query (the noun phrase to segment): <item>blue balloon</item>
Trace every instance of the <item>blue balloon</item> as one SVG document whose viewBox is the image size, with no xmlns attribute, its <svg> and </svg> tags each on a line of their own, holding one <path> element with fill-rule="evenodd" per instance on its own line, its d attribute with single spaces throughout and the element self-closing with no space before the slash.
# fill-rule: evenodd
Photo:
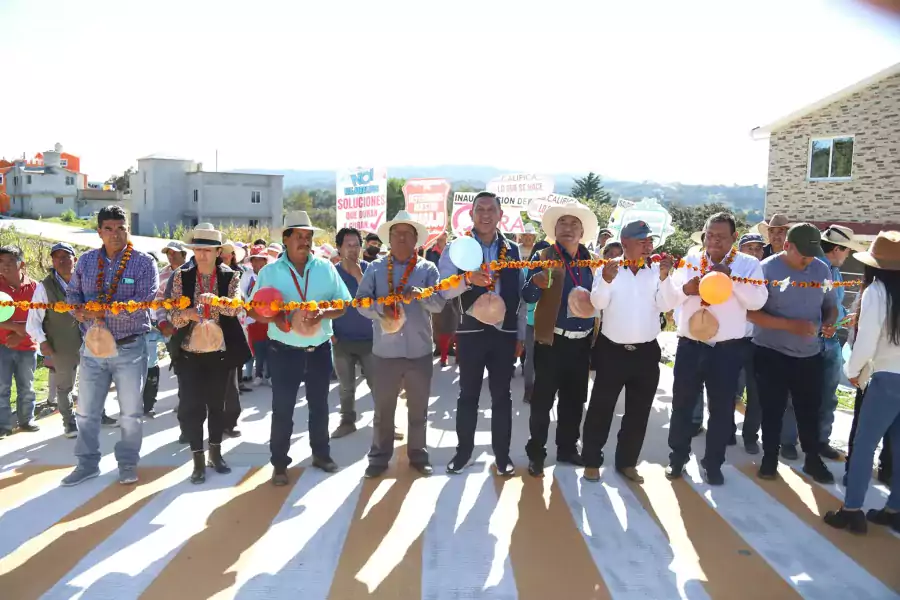
<svg viewBox="0 0 900 600">
<path fill-rule="evenodd" d="M 483 252 L 480 243 L 471 237 L 465 236 L 461 236 L 452 242 L 449 248 L 450 258 L 453 264 L 458 268 L 465 271 L 477 271 L 483 263 Z"/>
</svg>

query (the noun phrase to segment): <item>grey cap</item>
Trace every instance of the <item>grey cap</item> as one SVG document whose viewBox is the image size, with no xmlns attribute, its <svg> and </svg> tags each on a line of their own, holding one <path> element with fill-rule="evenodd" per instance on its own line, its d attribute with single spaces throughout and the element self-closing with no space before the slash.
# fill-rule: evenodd
<svg viewBox="0 0 900 600">
<path fill-rule="evenodd" d="M 162 253 L 166 253 L 170 250 L 179 252 L 186 253 L 187 251 L 185 247 L 181 242 L 174 240 L 167 242 L 166 246 L 162 249 Z"/>
<path fill-rule="evenodd" d="M 76 256 L 76 253 L 73 247 L 69 244 L 65 242 L 58 242 L 52 246 L 50 253 L 51 255 L 55 252 L 59 250 L 63 250 L 73 256 Z"/>
<path fill-rule="evenodd" d="M 761 234 L 751 233 L 747 233 L 742 236 L 739 241 L 738 246 L 740 248 L 746 244 L 755 243 L 766 244 Z"/>
<path fill-rule="evenodd" d="M 620 239 L 637 239 L 642 240 L 651 237 L 655 237 L 650 227 L 646 222 L 638 220 L 639 221 L 633 221 L 624 226 L 620 233 Z"/>
</svg>

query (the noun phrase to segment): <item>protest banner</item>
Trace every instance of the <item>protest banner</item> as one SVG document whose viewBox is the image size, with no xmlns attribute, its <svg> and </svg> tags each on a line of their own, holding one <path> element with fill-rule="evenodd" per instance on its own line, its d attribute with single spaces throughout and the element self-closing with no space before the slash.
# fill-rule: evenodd
<svg viewBox="0 0 900 600">
<path fill-rule="evenodd" d="M 428 227 L 429 236 L 427 240 L 419 240 L 419 245 L 428 245 L 440 235 L 446 229 L 447 215 L 447 200 L 451 187 L 447 180 L 439 178 L 408 179 L 402 189 L 406 202 L 407 210 L 414 220 Z"/>
<path fill-rule="evenodd" d="M 647 223 L 653 233 L 658 239 L 655 245 L 657 247 L 664 244 L 668 236 L 675 232 L 670 213 L 654 198 L 645 198 L 639 201 L 619 200 L 609 220 L 608 227 L 616 240 L 620 239 L 621 229 L 630 222 L 641 220 Z"/>
<path fill-rule="evenodd" d="M 569 196 L 557 194 L 550 194 L 544 198 L 539 198 L 531 200 L 527 206 L 527 215 L 531 220 L 541 221 L 544 213 L 550 206 L 559 205 L 563 205 L 577 202 L 576 198 Z"/>
<path fill-rule="evenodd" d="M 458 236 L 463 235 L 472 229 L 473 223 L 470 215 L 476 192 L 454 192 L 451 220 L 451 227 L 454 234 Z M 502 233 L 524 233 L 524 225 L 521 215 L 520 209 L 504 206 L 501 220 L 498 227 Z"/>
<path fill-rule="evenodd" d="M 508 174 L 493 178 L 486 186 L 486 190 L 497 195 L 504 209 L 513 208 L 521 211 L 526 209 L 531 200 L 545 198 L 553 192 L 554 181 L 551 177 L 528 173 Z"/>
<path fill-rule="evenodd" d="M 336 175 L 336 228 L 353 227 L 365 232 L 374 232 L 386 218 L 387 200 L 387 172 L 385 168 L 358 168 L 338 171 Z"/>
</svg>

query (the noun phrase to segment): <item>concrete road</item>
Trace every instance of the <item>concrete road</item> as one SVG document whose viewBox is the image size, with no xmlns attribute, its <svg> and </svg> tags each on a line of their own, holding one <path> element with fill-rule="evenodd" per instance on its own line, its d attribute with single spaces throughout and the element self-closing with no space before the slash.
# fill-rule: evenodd
<svg viewBox="0 0 900 600">
<path fill-rule="evenodd" d="M 101 242 L 95 229 L 87 229 L 43 221 L 5 217 L 0 219 L 0 228 L 8 228 L 13 227 L 20 232 L 41 237 L 53 241 L 64 241 L 76 245 L 93 248 L 100 248 Z M 144 252 L 160 251 L 168 241 L 160 238 L 141 236 L 132 236 L 135 248 Z"/>
<path fill-rule="evenodd" d="M 458 371 L 436 366 L 429 412 L 428 443 L 437 474 L 423 479 L 407 467 L 404 442 L 398 442 L 393 466 L 382 480 L 361 479 L 371 438 L 372 400 L 364 379 L 358 381 L 358 432 L 332 443 L 332 454 L 343 470 L 330 476 L 309 467 L 305 389 L 301 386 L 295 413 L 291 486 L 276 489 L 269 484 L 268 449 L 271 389 L 263 387 L 242 396 L 241 436 L 222 445 L 234 471 L 226 476 L 209 473 L 205 486 L 188 484 L 190 451 L 178 443 L 174 379 L 164 366 L 158 417 L 145 422 L 139 485 L 130 487 L 116 485 L 113 452 L 118 430 L 102 431 L 102 477 L 74 488 L 56 487 L 73 463 L 74 440 L 62 439 L 58 415 L 42 420 L 40 433 L 15 435 L 0 442 L 0 598 L 48 598 L 185 599 L 218 598 L 333 600 L 446 598 L 555 600 L 607 598 L 721 598 L 727 600 L 769 598 L 895 598 L 900 591 L 900 538 L 875 526 L 865 539 L 828 528 L 820 520 L 824 511 L 840 506 L 843 487 L 813 484 L 792 463 L 782 463 L 777 482 L 758 481 L 753 462 L 740 446 L 729 448 L 724 487 L 706 486 L 694 460 L 685 479 L 670 483 L 663 476 L 671 399 L 671 370 L 664 366 L 639 467 L 647 482 L 636 486 L 605 467 L 600 484 L 585 483 L 578 468 L 553 465 L 554 447 L 544 479 L 527 476 L 524 446 L 528 436 L 528 406 L 521 403 L 522 377 L 515 377 L 511 389 L 514 401 L 513 459 L 519 467 L 517 476 L 503 481 L 490 474 L 490 409 L 482 409 L 476 441 L 478 461 L 462 475 L 448 477 L 442 469 L 454 453 Z M 866 505 L 882 506 L 888 490 L 872 484 Z M 850 419 L 841 412 L 836 421 L 835 437 L 846 442 Z M 329 396 L 331 428 L 339 423 L 336 383 Z M 694 451 L 702 457 L 704 437 L 695 439 Z M 616 438 L 612 435 L 605 452 L 613 456 Z M 612 431 L 618 431 L 622 407 L 620 402 Z M 114 416 L 117 408 L 112 394 L 106 406 Z M 832 462 L 831 468 L 839 476 L 844 465 Z M 485 386 L 481 405 L 490 406 Z"/>
</svg>

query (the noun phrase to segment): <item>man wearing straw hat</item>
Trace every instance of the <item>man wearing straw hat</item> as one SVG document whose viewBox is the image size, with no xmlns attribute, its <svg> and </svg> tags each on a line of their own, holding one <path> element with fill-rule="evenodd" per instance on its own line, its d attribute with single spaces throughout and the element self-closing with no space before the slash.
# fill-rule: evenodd
<svg viewBox="0 0 900 600">
<path fill-rule="evenodd" d="M 823 330 L 820 336 L 821 351 L 823 359 L 823 396 L 819 414 L 819 441 L 821 445 L 819 452 L 825 459 L 838 460 L 842 458 L 842 453 L 830 445 L 830 439 L 834 418 L 834 414 L 838 404 L 836 393 L 841 377 L 843 366 L 842 349 L 840 341 L 832 329 Z M 821 244 L 823 255 L 820 259 L 830 268 L 832 281 L 838 282 L 844 281 L 840 269 L 852 252 L 865 252 L 868 246 L 857 240 L 852 229 L 838 225 L 830 225 L 821 235 Z M 792 406 L 790 404 L 785 413 L 782 436 L 782 445 L 788 444 L 796 448 L 798 436 L 796 420 Z M 838 311 L 836 325 L 852 327 L 856 315 L 849 315 L 844 305 L 845 291 L 843 287 L 835 287 L 833 291 Z"/>
<path fill-rule="evenodd" d="M 320 308 L 313 311 L 305 311 L 295 314 L 279 313 L 274 316 L 267 316 L 254 309 L 250 313 L 251 318 L 268 324 L 269 350 L 268 358 L 272 382 L 272 422 L 270 440 L 271 462 L 274 468 L 272 483 L 278 487 L 289 484 L 287 468 L 292 461 L 288 454 L 294 425 L 293 414 L 301 381 L 305 382 L 309 416 L 309 439 L 312 452 L 312 466 L 329 473 L 337 472 L 339 466 L 331 459 L 328 426 L 328 391 L 333 365 L 330 339 L 333 332 L 331 321 L 343 315 L 346 309 Z M 306 211 L 292 211 L 285 216 L 281 236 L 285 251 L 280 258 L 260 271 L 253 294 L 254 299 L 261 289 L 276 288 L 285 302 L 352 300 L 334 265 L 312 253 L 314 233 L 322 230 L 313 226 Z"/>
<path fill-rule="evenodd" d="M 566 265 L 548 270 L 538 267 L 529 270 L 528 280 L 522 291 L 523 301 L 536 304 L 534 318 L 535 342 L 535 385 L 530 404 L 531 410 L 529 421 L 530 438 L 525 448 L 529 459 L 529 473 L 537 478 L 543 475 L 551 410 L 558 392 L 556 440 L 556 459 L 559 464 L 584 465 L 578 448 L 583 410 L 587 397 L 592 337 L 595 321 L 595 312 L 588 297 L 593 284 L 593 274 L 590 268 L 570 265 L 574 260 L 591 260 L 591 254 L 585 245 L 597 239 L 598 225 L 596 215 L 587 207 L 577 202 L 560 206 L 552 206 L 543 214 L 542 225 L 551 246 L 541 251 L 538 260 L 562 260 Z M 587 302 L 590 313 L 571 314 L 569 297 L 577 287 Z"/>
<path fill-rule="evenodd" d="M 408 434 L 407 453 L 410 467 L 427 476 L 433 473 L 426 447 L 427 410 L 433 370 L 432 355 L 432 316 L 444 308 L 444 298 L 436 293 L 426 298 L 412 300 L 421 290 L 436 285 L 439 280 L 438 268 L 431 262 L 417 257 L 415 250 L 428 236 L 427 228 L 412 218 L 406 210 L 400 210 L 393 219 L 382 224 L 377 231 L 379 238 L 389 240 L 389 254 L 370 263 L 359 285 L 356 299 L 372 299 L 371 305 L 358 307 L 359 314 L 374 321 L 373 330 L 372 390 L 375 406 L 372 446 L 368 455 L 369 465 L 365 472 L 367 478 L 381 477 L 387 469 L 394 450 L 395 432 L 394 425 L 397 400 L 402 386 L 406 393 L 408 412 Z M 375 298 L 401 294 L 405 302 L 388 306 L 375 302 Z"/>
<path fill-rule="evenodd" d="M 115 355 L 99 358 L 84 345 L 79 367 L 80 381 L 76 419 L 78 431 L 75 453 L 79 465 L 60 483 L 64 486 L 77 485 L 100 474 L 99 464 L 101 456 L 99 442 L 100 420 L 111 383 L 115 380 L 120 411 L 119 419 L 121 439 L 115 446 L 119 483 L 128 485 L 138 482 L 137 468 L 142 442 L 142 424 L 143 410 L 142 387 L 146 376 L 147 352 L 145 337 L 151 328 L 150 309 L 113 313 L 77 309 L 71 313 L 80 322 L 83 334 L 96 322 L 101 322 L 115 341 Z M 109 302 L 151 302 L 158 291 L 158 268 L 152 257 L 134 249 L 129 239 L 126 213 L 120 206 L 112 205 L 101 209 L 97 214 L 98 232 L 103 244 L 100 249 L 87 251 L 79 261 L 67 290 L 67 303 L 81 305 L 88 301 Z"/>
</svg>

